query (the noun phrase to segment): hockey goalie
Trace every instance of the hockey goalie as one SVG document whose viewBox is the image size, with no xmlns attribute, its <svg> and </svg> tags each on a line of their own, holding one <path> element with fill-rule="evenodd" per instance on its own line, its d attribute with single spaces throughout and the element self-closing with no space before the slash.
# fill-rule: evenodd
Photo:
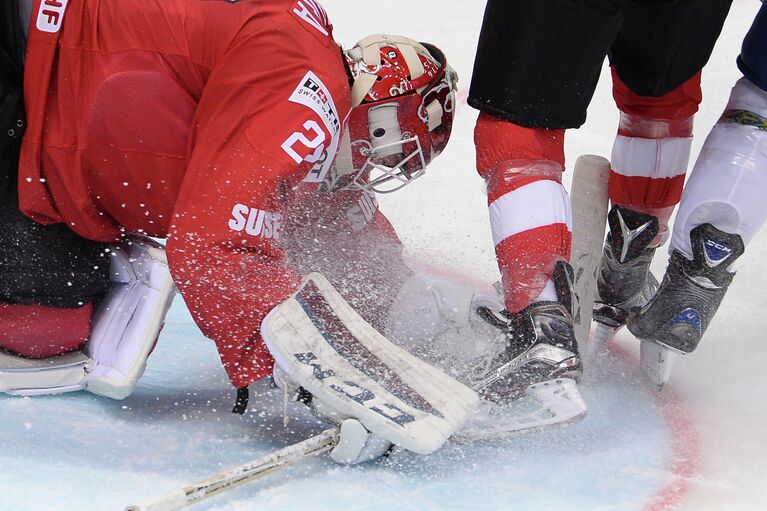
<svg viewBox="0 0 767 511">
<path fill-rule="evenodd" d="M 403 262 L 401 243 L 376 204 L 375 194 L 393 191 L 417 179 L 446 145 L 452 128 L 456 76 L 438 47 L 399 36 L 371 35 L 343 52 L 334 41 L 328 16 L 315 0 L 281 0 L 270 2 L 191 2 L 180 0 L 138 6 L 128 2 L 17 0 L 3 3 L 2 123 L 2 226 L 0 230 L 0 390 L 21 394 L 55 393 L 83 389 L 116 399 L 129 396 L 144 370 L 177 286 L 201 332 L 216 343 L 224 369 L 238 393 L 237 410 L 247 407 L 247 386 L 273 374 L 285 392 L 310 403 L 317 412 L 345 426 L 335 459 L 356 462 L 397 444 L 417 452 L 432 452 L 451 435 L 490 436 L 580 417 L 586 411 L 575 386 L 582 367 L 572 337 L 572 271 L 563 261 L 553 280 L 557 300 L 531 317 L 509 319 L 494 296 L 479 297 L 470 289 L 411 271 Z M 535 412 L 519 417 L 513 405 L 529 398 L 538 404 Z M 492 415 L 500 430 L 492 433 L 475 419 Z M 166 238 L 164 248 L 148 238 Z"/>
</svg>

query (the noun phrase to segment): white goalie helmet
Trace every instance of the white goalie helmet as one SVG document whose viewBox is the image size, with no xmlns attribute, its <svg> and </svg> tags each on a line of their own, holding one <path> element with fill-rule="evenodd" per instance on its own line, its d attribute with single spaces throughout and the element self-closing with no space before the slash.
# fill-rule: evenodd
<svg viewBox="0 0 767 511">
<path fill-rule="evenodd" d="M 446 146 L 452 129 L 457 77 L 441 50 L 427 43 L 420 43 L 408 38 L 389 35 L 372 35 L 361 40 L 344 53 L 352 81 L 352 109 L 328 185 L 332 190 L 359 188 L 380 193 L 388 193 L 399 189 L 423 174 L 426 167 Z"/>
</svg>

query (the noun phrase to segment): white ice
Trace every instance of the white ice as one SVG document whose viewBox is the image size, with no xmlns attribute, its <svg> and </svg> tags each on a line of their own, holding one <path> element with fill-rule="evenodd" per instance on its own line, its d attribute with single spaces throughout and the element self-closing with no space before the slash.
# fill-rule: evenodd
<svg viewBox="0 0 767 511">
<path fill-rule="evenodd" d="M 625 333 L 599 370 L 594 370 L 583 391 L 590 408 L 586 420 L 573 426 L 499 442 L 452 444 L 431 457 L 402 454 L 366 467 L 342 468 L 325 459 L 316 459 L 196 507 L 201 510 L 334 510 L 341 509 L 466 510 L 470 509 L 685 510 L 765 510 L 767 495 L 763 480 L 767 470 L 767 414 L 761 382 L 764 348 L 761 307 L 765 302 L 767 233 L 756 236 L 739 265 L 739 274 L 698 351 L 678 362 L 669 387 L 660 398 L 639 383 L 633 357 L 637 343 Z M 233 395 L 211 343 L 202 337 L 178 299 L 136 394 L 119 403 L 83 393 L 39 398 L 0 397 L 0 511 L 116 510 L 157 496 L 305 437 L 323 427 L 293 405 L 288 429 L 282 427 L 282 411 L 274 391 L 260 384 L 245 417 L 230 415 Z M 498 278 L 481 181 L 475 173 L 472 130 L 476 112 L 462 105 L 450 145 L 419 183 L 379 200 L 412 254 L 491 282 Z M 401 33 L 442 47 L 461 76 L 460 89 L 467 91 L 484 2 L 477 0 L 370 1 L 324 0 L 338 40 L 348 44 L 371 32 Z M 755 0 L 735 0 L 730 18 L 704 76 L 704 102 L 696 121 L 695 153 L 722 110 L 730 88 L 739 75 L 734 63 L 742 38 L 760 4 Z M 579 153 L 609 155 L 617 120 L 606 71 L 590 107 L 587 125 L 567 136 L 567 158 L 571 165 Z M 660 255 L 652 267 L 661 275 L 666 264 Z"/>
</svg>

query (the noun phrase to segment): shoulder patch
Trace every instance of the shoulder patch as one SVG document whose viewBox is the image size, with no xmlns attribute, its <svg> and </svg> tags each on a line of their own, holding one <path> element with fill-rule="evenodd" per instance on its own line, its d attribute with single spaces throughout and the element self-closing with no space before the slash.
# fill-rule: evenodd
<svg viewBox="0 0 767 511">
<path fill-rule="evenodd" d="M 310 70 L 303 77 L 294 91 L 290 96 L 289 101 L 303 105 L 311 109 L 320 117 L 328 131 L 333 135 L 337 134 L 340 130 L 340 122 L 337 110 L 332 96 L 329 90 L 317 75 Z"/>
<path fill-rule="evenodd" d="M 289 98 L 290 102 L 300 104 L 312 110 L 321 120 L 331 139 L 326 142 L 324 134 L 312 119 L 303 124 L 308 133 L 296 132 L 283 143 L 282 147 L 298 164 L 304 160 L 316 164 L 303 180 L 307 182 L 322 182 L 326 175 L 334 159 L 339 143 L 341 128 L 341 121 L 332 96 L 329 90 L 316 74 L 309 70 L 304 76 Z M 294 149 L 296 142 L 301 142 L 305 148 L 316 150 L 310 157 L 302 157 L 300 152 Z M 314 138 L 310 139 L 305 135 L 313 131 Z"/>
</svg>

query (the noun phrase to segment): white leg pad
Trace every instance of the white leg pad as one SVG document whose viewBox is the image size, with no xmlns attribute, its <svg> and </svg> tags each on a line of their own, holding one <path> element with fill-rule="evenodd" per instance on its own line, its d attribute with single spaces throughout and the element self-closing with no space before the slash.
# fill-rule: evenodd
<svg viewBox="0 0 767 511">
<path fill-rule="evenodd" d="M 428 454 L 436 450 L 466 422 L 478 403 L 478 395 L 457 381 L 391 343 L 362 318 L 351 307 L 321 274 L 311 273 L 305 277 L 301 288 L 293 297 L 274 308 L 263 321 L 261 331 L 264 340 L 279 367 L 286 372 L 287 376 L 315 396 L 312 402 L 319 415 L 340 420 L 351 418 L 360 422 L 365 429 L 394 444 L 419 454 Z M 319 403 L 325 405 L 322 413 L 316 408 Z M 357 442 L 351 442 L 359 447 L 361 455 L 364 446 Z"/>
<path fill-rule="evenodd" d="M 106 298 L 102 301 L 94 315 L 91 335 L 84 350 L 86 355 L 92 359 L 92 367 L 83 380 L 84 387 L 92 393 L 120 400 L 131 394 L 138 380 L 145 370 L 147 358 L 154 345 L 176 291 L 168 266 L 164 248 L 160 245 L 146 239 L 132 239 L 114 250 L 111 265 L 113 283 Z"/>
<path fill-rule="evenodd" d="M 64 393 L 83 389 L 82 379 L 89 369 L 91 362 L 90 358 L 80 351 L 76 351 L 59 356 L 42 359 L 28 359 L 0 352 L 0 392 L 16 395 L 36 395 Z"/>
</svg>

